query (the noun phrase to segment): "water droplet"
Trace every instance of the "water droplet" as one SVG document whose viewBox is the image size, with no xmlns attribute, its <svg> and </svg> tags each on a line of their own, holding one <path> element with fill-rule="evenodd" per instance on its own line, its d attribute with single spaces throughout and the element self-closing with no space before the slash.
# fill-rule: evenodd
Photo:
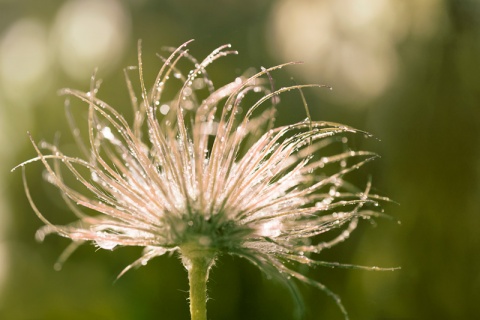
<svg viewBox="0 0 480 320">
<path fill-rule="evenodd" d="M 335 187 L 331 187 L 329 191 L 329 195 L 331 196 L 335 196 L 336 192 L 336 188 Z"/>
<path fill-rule="evenodd" d="M 98 246 L 103 249 L 108 250 L 113 250 L 117 245 L 117 243 L 113 241 L 98 239 L 95 240 L 95 241 Z"/>
<path fill-rule="evenodd" d="M 169 105 L 165 104 L 164 104 L 160 106 L 159 110 L 161 114 L 166 115 L 168 113 L 170 109 Z"/>
<path fill-rule="evenodd" d="M 207 236 L 200 236 L 198 239 L 199 244 L 206 247 L 211 245 L 211 239 Z"/>
</svg>

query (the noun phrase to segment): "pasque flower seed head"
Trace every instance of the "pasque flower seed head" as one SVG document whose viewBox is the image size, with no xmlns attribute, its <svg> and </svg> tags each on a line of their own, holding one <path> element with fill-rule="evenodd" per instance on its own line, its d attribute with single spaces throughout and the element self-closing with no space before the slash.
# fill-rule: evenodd
<svg viewBox="0 0 480 320">
<path fill-rule="evenodd" d="M 36 234 L 41 241 L 47 234 L 56 233 L 74 241 L 60 258 L 61 262 L 79 245 L 86 241 L 92 241 L 100 248 L 110 250 L 122 246 L 139 246 L 144 248 L 143 255 L 124 269 L 120 275 L 131 268 L 143 265 L 153 258 L 169 252 L 177 252 L 188 270 L 192 259 L 207 257 L 209 269 L 217 255 L 228 254 L 247 259 L 270 276 L 280 280 L 298 297 L 297 290 L 292 278 L 308 283 L 324 291 L 333 298 L 346 316 L 339 298 L 324 286 L 296 271 L 295 265 L 371 268 L 318 261 L 316 257 L 322 251 L 347 239 L 360 219 L 380 215 L 374 210 L 378 200 L 388 200 L 370 193 L 370 183 L 363 189 L 357 189 L 344 181 L 344 176 L 377 156 L 369 152 L 349 150 L 345 134 L 360 132 L 342 124 L 314 120 L 309 117 L 304 121 L 274 128 L 273 124 L 280 93 L 293 90 L 300 91 L 307 87 L 323 87 L 316 85 L 296 85 L 275 89 L 271 74 L 291 63 L 268 68 L 250 76 L 241 76 L 220 88 L 215 88 L 205 69 L 218 58 L 235 52 L 225 45 L 215 50 L 202 61 L 198 61 L 187 52 L 187 43 L 176 49 L 169 49 L 169 58 L 162 58 L 163 64 L 150 90 L 146 89 L 139 43 L 138 67 L 125 69 L 127 88 L 134 111 L 133 122 L 129 123 L 118 111 L 97 97 L 98 86 L 93 76 L 90 92 L 62 89 L 62 94 L 76 97 L 86 104 L 88 112 L 88 137 L 85 142 L 71 112 L 68 117 L 75 140 L 85 157 L 72 157 L 62 153 L 56 144 L 32 142 L 37 153 L 36 157 L 21 164 L 40 161 L 45 166 L 47 180 L 59 189 L 67 204 L 78 217 L 77 221 L 67 225 L 56 225 L 47 220 L 34 204 L 24 176 L 26 194 L 35 212 L 45 224 Z M 141 96 L 138 100 L 129 76 L 133 68 L 139 72 Z M 80 192 L 67 183 L 66 172 L 76 178 L 85 190 Z M 181 73 L 179 64 L 185 62 L 192 63 L 193 69 L 187 74 Z M 163 98 L 176 83 L 181 87 L 170 99 Z M 331 148 L 336 143 L 340 148 Z"/>
</svg>

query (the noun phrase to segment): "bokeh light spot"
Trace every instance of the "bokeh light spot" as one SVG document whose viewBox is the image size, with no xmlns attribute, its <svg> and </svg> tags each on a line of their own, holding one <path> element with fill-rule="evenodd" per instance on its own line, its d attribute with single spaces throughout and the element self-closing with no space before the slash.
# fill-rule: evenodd
<svg viewBox="0 0 480 320">
<path fill-rule="evenodd" d="M 66 74 L 74 79 L 81 81 L 90 76 L 94 69 L 101 66 L 102 70 L 110 70 L 117 65 L 124 51 L 130 35 L 130 19 L 125 9 L 118 1 L 112 0 L 97 1 L 93 0 L 73 0 L 65 3 L 59 11 L 54 24 L 54 41 L 57 45 L 60 63 Z"/>
<path fill-rule="evenodd" d="M 41 22 L 28 18 L 17 21 L 7 29 L 0 41 L 0 84 L 3 92 L 7 99 L 15 102 L 21 104 L 35 100 L 41 92 L 44 92 L 50 64 L 48 50 L 48 33 L 46 28 Z"/>
<path fill-rule="evenodd" d="M 305 61 L 308 67 L 298 69 L 298 75 L 310 82 L 320 82 L 334 87 L 337 93 L 329 97 L 341 102 L 357 106 L 362 106 L 383 94 L 398 76 L 399 63 L 398 48 L 408 35 L 420 35 L 426 31 L 419 27 L 418 20 L 438 21 L 434 10 L 424 10 L 425 6 L 412 1 L 364 0 L 284 0 L 278 2 L 272 11 L 267 37 L 269 41 L 272 54 L 282 61 L 291 61 L 300 60 Z"/>
</svg>

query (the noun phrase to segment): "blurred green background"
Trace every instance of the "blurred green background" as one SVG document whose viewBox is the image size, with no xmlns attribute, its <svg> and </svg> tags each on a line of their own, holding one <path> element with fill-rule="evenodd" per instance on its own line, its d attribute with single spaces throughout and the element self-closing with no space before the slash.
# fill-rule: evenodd
<svg viewBox="0 0 480 320">
<path fill-rule="evenodd" d="M 364 223 L 352 238 L 322 255 L 325 260 L 366 265 L 401 266 L 402 270 L 391 273 L 336 269 L 307 270 L 307 274 L 323 283 L 340 295 L 352 319 L 475 319 L 480 313 L 480 2 L 475 0 L 255 0 L 165 1 L 143 0 L 62 0 L 28 1 L 0 0 L 0 318 L 9 320 L 54 319 L 188 319 L 187 274 L 176 257 L 161 257 L 115 281 L 119 272 L 141 254 L 139 248 L 122 248 L 110 253 L 85 244 L 68 260 L 59 273 L 52 266 L 69 241 L 53 235 L 42 244 L 34 240 L 35 231 L 42 225 L 26 201 L 19 172 L 9 173 L 13 166 L 35 155 L 28 141 L 27 130 L 38 140 L 53 141 L 56 132 L 62 132 L 62 149 L 68 153 L 72 142 L 65 120 L 62 97 L 56 91 L 66 86 L 88 91 L 89 78 L 95 67 L 99 67 L 98 76 L 104 80 L 98 96 L 128 115 L 129 102 L 123 79 L 123 67 L 136 64 L 136 42 L 142 38 L 146 77 L 151 80 L 161 63 L 155 55 L 164 46 L 177 46 L 190 39 L 196 40 L 190 47 L 191 53 L 200 59 L 220 45 L 230 43 L 241 54 L 221 59 L 207 70 L 218 87 L 240 75 L 250 67 L 258 68 L 300 59 L 306 64 L 280 71 L 273 76 L 288 80 L 292 75 L 298 83 L 321 83 L 331 85 L 335 90 L 305 90 L 313 119 L 341 122 L 373 133 L 378 140 L 357 140 L 354 147 L 376 151 L 383 157 L 361 170 L 371 174 L 376 192 L 391 197 L 401 205 L 385 205 L 386 212 L 402 223 L 380 219 L 374 224 Z M 293 306 L 287 291 L 241 259 L 223 256 L 212 271 L 210 284 L 209 319 L 293 319 Z M 33 164 L 27 170 L 29 183 L 40 209 L 54 222 L 64 223 L 73 219 L 55 189 L 42 180 L 42 167 Z M 307 303 L 307 319 L 343 319 L 331 298 L 306 285 L 299 285 Z M 284 123 L 305 118 L 301 98 L 292 95 L 283 98 L 277 122 Z"/>
</svg>

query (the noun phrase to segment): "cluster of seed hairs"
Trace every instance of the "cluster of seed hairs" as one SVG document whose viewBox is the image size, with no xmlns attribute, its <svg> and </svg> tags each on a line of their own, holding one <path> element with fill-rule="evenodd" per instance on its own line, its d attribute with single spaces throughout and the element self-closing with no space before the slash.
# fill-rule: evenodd
<svg viewBox="0 0 480 320">
<path fill-rule="evenodd" d="M 293 278 L 316 287 L 332 297 L 347 319 L 347 313 L 338 296 L 320 283 L 296 271 L 298 265 L 356 268 L 371 270 L 393 270 L 320 261 L 315 257 L 322 251 L 346 240 L 362 218 L 368 218 L 382 215 L 375 206 L 388 199 L 370 193 L 370 182 L 364 189 L 357 189 L 344 180 L 344 176 L 377 156 L 372 152 L 348 150 L 345 134 L 362 132 L 341 124 L 313 120 L 309 117 L 304 121 L 274 128 L 273 123 L 280 93 L 292 90 L 300 91 L 308 87 L 324 87 L 320 85 L 296 85 L 274 89 L 271 73 L 294 63 L 288 63 L 265 69 L 251 76 L 241 76 L 220 88 L 215 88 L 205 69 L 218 58 L 234 53 L 228 45 L 219 47 L 200 62 L 189 54 L 186 43 L 177 48 L 166 48 L 169 55 L 164 61 L 149 92 L 144 82 L 141 50 L 139 41 L 138 67 L 125 69 L 126 84 L 133 108 L 134 117 L 131 124 L 115 109 L 97 97 L 98 83 L 93 76 L 90 92 L 62 89 L 62 94 L 78 98 L 88 106 L 88 134 L 82 136 L 71 112 L 67 113 L 72 132 L 83 158 L 67 156 L 59 150 L 56 143 L 36 142 L 30 138 L 38 156 L 21 164 L 26 194 L 34 211 L 45 224 L 37 233 L 37 238 L 42 241 L 47 234 L 55 233 L 74 241 L 60 257 L 57 267 L 83 242 L 91 241 L 100 248 L 111 250 L 118 246 L 138 246 L 144 248 L 143 255 L 123 270 L 120 276 L 133 267 L 144 265 L 151 259 L 169 252 L 176 252 L 182 257 L 192 252 L 207 252 L 215 257 L 224 254 L 245 258 L 267 274 L 286 285 L 301 306 L 301 299 Z M 45 166 L 47 180 L 60 190 L 65 201 L 79 220 L 67 225 L 56 225 L 47 220 L 33 202 L 25 177 L 24 164 L 40 162 Z M 137 99 L 129 73 L 138 70 L 142 99 Z M 164 101 L 165 87 L 176 80 L 180 88 L 169 101 Z M 66 172 L 77 180 L 84 190 L 80 192 L 67 183 Z M 179 70 L 180 61 L 192 63 L 194 68 L 186 75 Z M 245 96 L 259 96 L 251 106 L 244 106 Z M 325 151 L 333 144 L 340 144 L 342 150 L 330 154 Z M 189 259 L 182 259 L 187 267 Z"/>
</svg>

